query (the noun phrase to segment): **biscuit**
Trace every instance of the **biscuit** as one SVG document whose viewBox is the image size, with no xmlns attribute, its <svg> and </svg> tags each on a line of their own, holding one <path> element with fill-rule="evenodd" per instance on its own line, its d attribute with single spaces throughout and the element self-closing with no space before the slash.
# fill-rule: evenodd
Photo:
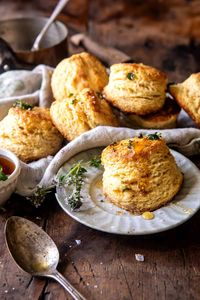
<svg viewBox="0 0 200 300">
<path fill-rule="evenodd" d="M 49 109 L 45 108 L 35 107 L 30 110 L 23 109 L 18 107 L 14 107 L 9 110 L 8 114 L 0 123 L 0 147 L 7 149 L 15 153 L 22 161 L 27 162 L 37 160 L 41 158 L 45 157 L 49 155 L 54 155 L 61 147 L 63 139 L 59 132 L 53 124 L 50 117 Z"/>
<path fill-rule="evenodd" d="M 141 64 L 123 63 L 119 63 L 121 64 L 116 64 L 111 67 L 108 85 L 104 88 L 104 92 L 106 99 L 123 112 L 134 113 L 139 115 L 143 115 L 151 113 L 156 111 L 160 109 L 164 105 L 165 99 L 165 93 L 167 80 L 166 75 L 162 72 L 152 67 Z"/>
<path fill-rule="evenodd" d="M 183 180 L 183 176 L 163 139 L 154 134 L 145 137 L 123 140 L 113 144 L 105 148 L 102 153 L 102 163 L 104 166 L 105 170 L 103 174 L 103 191 L 106 198 L 114 204 L 124 209 L 134 213 L 140 214 L 146 211 L 152 211 L 166 204 L 176 195 L 180 188 Z"/>
<path fill-rule="evenodd" d="M 105 99 L 103 99 L 101 94 L 94 91 L 90 89 L 83 89 L 81 93 L 77 94 L 67 98 L 62 101 L 56 101 L 52 104 L 50 109 L 51 117 L 53 122 L 57 128 L 67 140 L 71 141 L 72 140 L 81 134 L 91 129 L 101 125 L 118 126 L 118 122 L 110 106 Z"/>
<path fill-rule="evenodd" d="M 170 85 L 169 88 L 171 94 L 182 108 L 184 109 L 197 125 L 199 128 L 200 126 L 200 73 L 195 73 L 197 74 L 193 74 L 187 79 L 183 82 L 183 83 Z"/>
<path fill-rule="evenodd" d="M 177 103 L 173 100 L 169 98 L 167 98 L 163 107 L 158 111 L 147 115 L 141 116 L 134 114 L 129 114 L 128 117 L 130 121 L 135 128 L 158 129 L 176 128 L 177 118 L 180 112 L 180 108 Z"/>
<path fill-rule="evenodd" d="M 54 71 L 52 76 L 51 85 L 53 93 L 55 100 L 60 101 L 68 97 L 71 93 L 75 94 L 81 91 L 85 88 L 90 88 L 96 91 L 101 91 L 108 82 L 108 75 L 104 66 L 100 62 L 100 61 L 89 53 L 83 52 L 83 53 L 72 55 L 72 56 L 61 61 L 57 66 Z"/>
</svg>

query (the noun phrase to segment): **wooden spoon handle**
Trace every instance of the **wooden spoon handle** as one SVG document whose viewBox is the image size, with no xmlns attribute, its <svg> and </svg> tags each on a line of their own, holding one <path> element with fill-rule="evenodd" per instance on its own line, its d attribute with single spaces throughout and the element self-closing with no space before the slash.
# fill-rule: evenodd
<svg viewBox="0 0 200 300">
<path fill-rule="evenodd" d="M 87 51 L 96 56 L 101 60 L 109 65 L 111 65 L 115 63 L 126 62 L 130 62 L 130 59 L 132 62 L 132 59 L 126 54 L 121 51 L 114 48 L 110 47 L 103 46 L 99 44 L 86 35 L 84 34 L 77 34 L 72 36 L 70 40 L 73 45 L 78 46 L 83 46 Z"/>
</svg>

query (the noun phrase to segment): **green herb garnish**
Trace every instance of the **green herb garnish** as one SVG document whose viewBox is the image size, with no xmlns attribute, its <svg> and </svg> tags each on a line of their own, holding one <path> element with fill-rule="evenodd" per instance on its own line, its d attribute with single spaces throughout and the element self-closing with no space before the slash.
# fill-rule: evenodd
<svg viewBox="0 0 200 300">
<path fill-rule="evenodd" d="M 69 198 L 68 199 L 68 203 L 72 210 L 74 210 L 80 208 L 82 204 L 81 188 L 82 188 L 83 180 L 87 171 L 86 169 L 82 167 L 81 162 L 76 163 L 78 164 L 73 165 L 67 174 L 63 176 L 62 174 L 59 179 L 59 184 L 67 186 L 69 186 L 73 185 L 73 190 Z"/>
<path fill-rule="evenodd" d="M 161 133 L 154 132 L 156 133 L 147 135 L 147 138 L 151 140 L 159 140 L 161 137 Z"/>
<path fill-rule="evenodd" d="M 4 181 L 8 179 L 8 176 L 3 172 L 3 168 L 0 164 L 0 181 Z"/>
<path fill-rule="evenodd" d="M 104 97 L 102 93 L 100 92 L 96 92 L 96 93 L 98 97 L 98 98 L 103 99 L 104 99 Z"/>
<path fill-rule="evenodd" d="M 39 187 L 39 186 L 37 187 L 35 192 L 30 196 L 25 198 L 28 200 L 33 204 L 36 208 L 42 205 L 45 200 L 47 194 L 51 193 L 54 188 L 55 188 L 55 184 L 52 184 L 52 185 L 45 187 Z"/>
<path fill-rule="evenodd" d="M 69 93 L 69 97 L 72 97 L 74 94 L 73 93 Z"/>
<path fill-rule="evenodd" d="M 133 141 L 131 140 L 128 141 L 128 146 L 127 147 L 128 149 L 132 149 L 133 143 Z"/>
<path fill-rule="evenodd" d="M 129 190 L 131 189 L 125 186 L 123 187 L 122 188 L 122 192 L 124 192 L 128 190 Z"/>
<path fill-rule="evenodd" d="M 13 105 L 13 107 L 18 107 L 24 110 L 32 110 L 33 108 L 33 106 L 27 103 L 22 101 L 23 100 L 17 100 Z"/>
<path fill-rule="evenodd" d="M 99 156 L 95 156 L 97 157 L 93 157 L 90 161 L 90 166 L 92 166 L 98 168 L 100 167 L 101 163 L 101 157 Z"/>
<path fill-rule="evenodd" d="M 136 77 L 137 76 L 133 73 L 131 72 L 127 74 L 127 78 L 130 80 L 134 80 Z"/>
<path fill-rule="evenodd" d="M 74 98 L 71 103 L 72 104 L 74 105 L 77 101 L 77 100 L 78 99 Z"/>
</svg>

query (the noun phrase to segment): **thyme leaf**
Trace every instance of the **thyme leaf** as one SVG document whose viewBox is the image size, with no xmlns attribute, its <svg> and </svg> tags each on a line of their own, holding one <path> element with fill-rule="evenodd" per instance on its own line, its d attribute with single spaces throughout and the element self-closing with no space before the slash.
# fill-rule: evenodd
<svg viewBox="0 0 200 300">
<path fill-rule="evenodd" d="M 159 140 L 161 137 L 161 133 L 156 132 L 153 134 L 148 134 L 147 137 L 149 140 Z"/>
<path fill-rule="evenodd" d="M 130 80 L 134 80 L 136 77 L 137 76 L 133 73 L 131 72 L 127 74 L 127 78 Z"/>
<path fill-rule="evenodd" d="M 101 163 L 101 157 L 100 156 L 96 156 L 92 158 L 89 163 L 91 167 L 92 166 L 98 168 L 100 167 Z"/>
<path fill-rule="evenodd" d="M 17 100 L 13 105 L 13 107 L 18 107 L 24 110 L 32 110 L 33 108 L 33 106 L 27 103 L 22 101 L 23 100 Z"/>
</svg>

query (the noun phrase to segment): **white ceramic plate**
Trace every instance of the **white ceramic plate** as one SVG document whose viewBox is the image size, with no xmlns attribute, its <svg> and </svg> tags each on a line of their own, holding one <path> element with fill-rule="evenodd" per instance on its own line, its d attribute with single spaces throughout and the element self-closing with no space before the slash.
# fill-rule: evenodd
<svg viewBox="0 0 200 300">
<path fill-rule="evenodd" d="M 93 149 L 80 153 L 65 163 L 63 167 L 59 171 L 57 175 L 66 174 L 73 165 L 79 161 L 82 161 L 82 164 L 87 170 L 82 188 L 83 204 L 80 211 L 72 211 L 66 202 L 71 192 L 71 188 L 58 187 L 56 195 L 58 202 L 65 212 L 72 217 L 72 218 L 85 225 L 98 230 L 111 233 L 129 235 L 138 235 L 151 234 L 168 230 L 181 224 L 188 220 L 197 212 L 200 207 L 200 171 L 191 161 L 176 151 L 171 150 L 171 152 L 174 156 L 178 165 L 184 174 L 184 182 L 182 188 L 171 203 L 161 208 L 154 211 L 154 219 L 150 220 L 146 220 L 141 216 L 136 216 L 106 201 L 103 195 L 101 181 L 103 172 L 103 168 L 97 168 L 89 166 L 88 162 L 92 158 L 101 153 L 102 149 Z"/>
</svg>

